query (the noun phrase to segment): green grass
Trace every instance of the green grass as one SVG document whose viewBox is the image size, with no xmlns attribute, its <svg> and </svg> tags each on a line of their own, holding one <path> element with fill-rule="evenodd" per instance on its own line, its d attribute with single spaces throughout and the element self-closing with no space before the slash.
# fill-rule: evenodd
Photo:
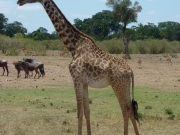
<svg viewBox="0 0 180 135">
<path fill-rule="evenodd" d="M 40 134 L 73 134 L 77 133 L 77 114 L 75 93 L 72 86 L 67 86 L 67 85 L 55 90 L 42 89 L 38 90 L 23 90 L 11 89 L 7 90 L 0 89 L 0 117 L 1 121 L 0 128 L 0 134 L 3 134 L 5 132 L 8 134 L 34 134 L 34 132 L 38 132 Z M 135 99 L 138 103 L 139 107 L 139 114 L 142 119 L 141 121 L 147 121 L 151 120 L 160 121 L 176 121 L 180 120 L 180 108 L 178 107 L 180 103 L 180 92 L 176 93 L 172 92 L 162 91 L 157 89 L 144 87 L 135 87 Z M 118 129 L 123 129 L 118 126 L 122 121 L 122 116 L 119 105 L 113 91 L 110 87 L 102 89 L 96 89 L 90 88 L 89 93 L 91 113 L 91 119 L 92 129 L 96 131 L 101 130 L 105 130 L 109 127 L 115 129 L 114 134 L 122 131 L 115 131 Z"/>
<path fill-rule="evenodd" d="M 64 86 L 66 87 L 62 87 L 58 90 L 48 90 L 44 89 L 40 90 L 17 90 L 12 89 L 8 90 L 1 90 L 0 93 L 0 104 L 1 106 L 5 106 L 22 107 L 27 106 L 27 108 L 35 107 L 36 106 L 40 107 L 53 108 L 62 107 L 66 106 L 72 108 L 68 110 L 71 110 L 76 107 L 76 102 L 75 93 L 72 86 Z M 140 113 L 146 116 L 155 116 L 166 117 L 166 112 L 164 111 L 168 108 L 169 108 L 173 111 L 176 117 L 180 117 L 180 108 L 176 106 L 180 105 L 180 91 L 179 93 L 163 91 L 152 88 L 144 87 L 136 87 L 135 90 L 135 99 L 138 103 L 139 107 L 139 113 Z M 96 108 L 95 109 L 94 107 L 95 111 L 102 110 L 103 108 L 107 109 L 106 111 L 109 115 L 109 112 L 113 109 L 119 112 L 118 109 L 114 109 L 120 107 L 119 106 L 117 100 L 114 94 L 112 89 L 109 87 L 102 89 L 96 89 L 90 88 L 89 92 L 90 104 L 93 109 L 93 104 L 100 107 Z"/>
<path fill-rule="evenodd" d="M 178 120 L 179 118 L 180 120 L 180 108 L 178 107 L 177 107 L 180 103 L 180 99 L 179 101 L 180 96 L 180 92 L 176 93 L 175 92 L 171 92 L 163 91 L 151 88 L 138 87 L 135 91 L 135 97 L 139 104 L 139 113 L 143 114 L 145 117 L 156 118 L 160 118 L 162 117 L 164 119 L 168 117 L 168 116 L 165 111 L 166 111 L 167 108 L 170 108 L 174 113 Z M 152 108 L 150 109 L 146 109 L 147 106 L 149 106 Z"/>
</svg>

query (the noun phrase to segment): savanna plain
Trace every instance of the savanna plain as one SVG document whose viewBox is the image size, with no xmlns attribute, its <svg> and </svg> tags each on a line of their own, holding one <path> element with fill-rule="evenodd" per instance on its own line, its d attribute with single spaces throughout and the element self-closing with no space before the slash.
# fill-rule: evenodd
<svg viewBox="0 0 180 135">
<path fill-rule="evenodd" d="M 77 135 L 77 116 L 75 92 L 74 92 L 72 80 L 68 68 L 68 66 L 72 58 L 68 57 L 60 57 L 57 51 L 47 51 L 46 56 L 34 56 L 33 58 L 36 60 L 44 63 L 46 75 L 38 79 L 33 77 L 25 79 L 23 70 L 21 72 L 21 76 L 17 80 L 17 72 L 12 63 L 15 61 L 23 59 L 26 56 L 5 56 L 0 53 L 1 59 L 7 60 L 10 73 L 9 76 L 0 76 L 0 135 Z M 138 103 L 139 109 L 140 126 L 138 128 L 141 135 L 180 135 L 180 57 L 179 53 L 177 58 L 172 58 L 172 66 L 168 64 L 163 54 L 154 55 L 146 54 L 142 55 L 138 54 L 131 55 L 132 59 L 126 61 L 130 65 L 134 72 L 135 78 L 135 99 Z M 91 114 L 91 128 L 93 135 L 114 135 L 123 134 L 123 119 L 119 105 L 111 87 L 110 86 L 102 89 L 89 88 L 89 99 Z M 129 135 L 135 135 L 134 130 L 131 122 L 129 120 Z M 86 135 L 86 123 L 84 117 L 83 124 L 83 134 Z M 142 62 L 142 68 L 139 68 L 137 61 L 141 56 Z M 0 68 L 0 75 L 3 69 Z M 117 57 L 121 57 L 121 55 L 117 55 Z"/>
</svg>

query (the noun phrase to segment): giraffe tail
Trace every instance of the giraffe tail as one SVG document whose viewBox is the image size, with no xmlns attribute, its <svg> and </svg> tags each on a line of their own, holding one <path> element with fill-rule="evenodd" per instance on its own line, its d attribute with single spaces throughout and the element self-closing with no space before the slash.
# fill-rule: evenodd
<svg viewBox="0 0 180 135">
<path fill-rule="evenodd" d="M 134 116 L 137 122 L 140 124 L 138 114 L 138 104 L 134 99 L 134 75 L 132 72 L 132 105 L 134 113 Z"/>
</svg>

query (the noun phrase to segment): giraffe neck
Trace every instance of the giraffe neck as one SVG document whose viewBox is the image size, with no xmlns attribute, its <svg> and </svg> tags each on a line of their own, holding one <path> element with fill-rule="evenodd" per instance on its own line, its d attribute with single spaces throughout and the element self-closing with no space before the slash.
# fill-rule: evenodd
<svg viewBox="0 0 180 135">
<path fill-rule="evenodd" d="M 59 36 L 62 40 L 63 42 L 67 47 L 69 51 L 73 54 L 73 52 L 75 52 L 77 42 L 81 39 L 84 38 L 89 38 L 94 44 L 94 40 L 89 37 L 83 33 L 81 32 L 72 25 L 66 18 L 57 6 L 53 1 L 54 0 L 43 0 L 42 4 L 47 13 L 53 24 Z"/>
</svg>

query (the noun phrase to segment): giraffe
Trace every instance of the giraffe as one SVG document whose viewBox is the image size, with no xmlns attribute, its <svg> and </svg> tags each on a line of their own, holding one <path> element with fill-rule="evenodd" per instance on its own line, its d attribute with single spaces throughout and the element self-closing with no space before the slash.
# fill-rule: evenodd
<svg viewBox="0 0 180 135">
<path fill-rule="evenodd" d="M 78 135 L 82 135 L 82 126 L 83 114 L 86 120 L 87 134 L 91 135 L 90 115 L 90 111 L 88 97 L 88 86 L 98 88 L 102 88 L 111 85 L 112 88 L 118 100 L 122 112 L 124 123 L 124 135 L 128 135 L 128 120 L 131 119 L 136 135 L 140 135 L 138 130 L 136 121 L 139 122 L 137 113 L 138 105 L 134 98 L 134 77 L 133 72 L 129 65 L 128 65 L 124 59 L 115 57 L 103 51 L 97 47 L 94 40 L 74 27 L 66 18 L 61 11 L 54 2 L 53 0 L 18 0 L 17 4 L 21 6 L 27 3 L 33 3 L 37 2 L 41 3 L 47 13 L 53 24 L 59 36 L 70 52 L 72 56 L 72 60 L 69 65 L 69 70 L 72 77 L 77 103 Z M 131 102 L 130 89 L 132 83 L 132 100 Z"/>
</svg>

